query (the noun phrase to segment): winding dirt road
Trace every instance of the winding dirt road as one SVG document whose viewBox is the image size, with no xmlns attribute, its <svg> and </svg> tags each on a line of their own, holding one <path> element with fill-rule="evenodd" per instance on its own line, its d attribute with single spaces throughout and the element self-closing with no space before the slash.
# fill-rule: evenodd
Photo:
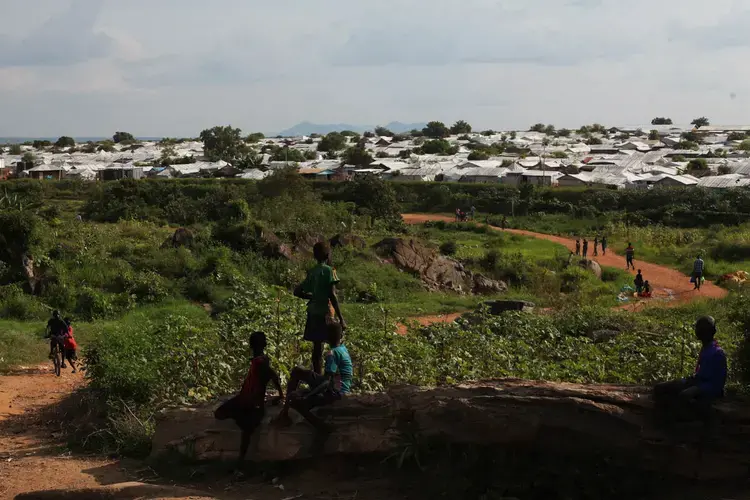
<svg viewBox="0 0 750 500">
<path fill-rule="evenodd" d="M 632 310 L 639 310 L 645 307 L 670 307 L 700 299 L 718 299 L 727 296 L 727 291 L 707 281 L 699 291 L 693 290 L 693 285 L 689 281 L 689 277 L 678 271 L 667 267 L 638 260 L 637 247 L 635 265 L 637 269 L 641 269 L 645 278 L 649 281 L 653 288 L 653 298 L 646 300 L 632 303 L 623 307 Z M 575 248 L 575 240 L 552 235 L 522 230 L 509 229 L 505 232 L 547 240 L 564 246 L 572 252 Z M 455 222 L 453 217 L 435 214 L 404 214 L 403 219 L 408 224 L 414 225 L 432 221 Z M 590 255 L 589 257 L 603 266 L 622 268 L 625 263 L 625 258 L 608 249 L 607 254 L 594 257 Z M 456 318 L 452 315 L 442 315 L 444 316 L 412 318 L 419 323 L 425 325 L 437 322 L 451 322 Z M 502 229 L 492 226 L 488 226 L 495 230 L 502 231 Z M 636 272 L 630 271 L 633 276 Z"/>
</svg>

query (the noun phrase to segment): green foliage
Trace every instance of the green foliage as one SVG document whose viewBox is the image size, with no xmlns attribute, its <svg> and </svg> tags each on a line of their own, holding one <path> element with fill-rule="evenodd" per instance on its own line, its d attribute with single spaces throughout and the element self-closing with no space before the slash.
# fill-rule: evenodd
<svg viewBox="0 0 750 500">
<path fill-rule="evenodd" d="M 264 133 L 258 132 L 254 132 L 256 133 L 252 133 L 247 136 L 246 141 L 250 143 L 256 143 L 264 139 L 265 137 Z"/>
<path fill-rule="evenodd" d="M 458 250 L 458 247 L 455 241 L 448 241 L 441 244 L 440 249 L 440 253 L 447 256 L 452 256 L 456 254 Z"/>
<path fill-rule="evenodd" d="M 474 161 L 487 160 L 491 157 L 490 156 L 488 152 L 484 150 L 474 150 L 469 154 L 467 158 L 470 161 Z"/>
<path fill-rule="evenodd" d="M 554 136 L 556 133 L 556 129 L 554 125 L 548 124 L 544 129 L 544 133 L 549 136 Z"/>
<path fill-rule="evenodd" d="M 450 131 L 443 122 L 436 121 L 430 121 L 422 131 L 424 136 L 428 137 L 432 139 L 441 139 L 450 135 Z"/>
<path fill-rule="evenodd" d="M 691 125 L 694 125 L 696 129 L 697 128 L 705 127 L 710 125 L 710 122 L 708 118 L 704 117 L 699 117 L 691 121 Z"/>
<path fill-rule="evenodd" d="M 32 146 L 37 150 L 46 148 L 52 146 L 52 142 L 48 140 L 36 140 L 32 142 Z"/>
<path fill-rule="evenodd" d="M 127 132 L 123 132 L 117 131 L 113 136 L 113 142 L 118 144 L 121 143 L 132 143 L 136 141 L 135 137 L 131 134 Z"/>
<path fill-rule="evenodd" d="M 391 184 L 376 176 L 356 176 L 351 182 L 347 183 L 345 195 L 345 200 L 354 203 L 357 208 L 358 213 L 372 217 L 374 219 L 380 219 L 390 224 L 400 225 L 401 220 L 400 207 Z"/>
<path fill-rule="evenodd" d="M 737 149 L 743 151 L 750 152 L 750 139 L 744 139 L 737 147 Z"/>
<path fill-rule="evenodd" d="M 745 133 L 737 131 L 733 131 L 728 134 L 727 140 L 730 141 L 742 141 L 748 137 Z"/>
<path fill-rule="evenodd" d="M 328 152 L 332 152 L 339 151 L 345 149 L 347 142 L 348 142 L 346 137 L 337 132 L 331 132 L 324 137 L 318 144 L 318 151 Z"/>
<path fill-rule="evenodd" d="M 420 154 L 452 155 L 455 155 L 458 151 L 458 146 L 454 146 L 448 141 L 444 139 L 434 139 L 425 142 L 419 149 Z"/>
<path fill-rule="evenodd" d="M 200 135 L 200 139 L 204 145 L 204 154 L 212 161 L 223 160 L 231 163 L 246 155 L 246 148 L 239 128 L 234 128 L 230 126 L 217 126 L 210 129 L 203 130 Z"/>
<path fill-rule="evenodd" d="M 9 148 L 9 154 L 12 155 L 21 155 L 23 152 L 22 146 L 19 144 L 11 144 Z"/>
<path fill-rule="evenodd" d="M 548 155 L 552 158 L 564 159 L 568 157 L 566 153 L 563 151 L 555 151 L 549 154 L 551 155 Z"/>
<path fill-rule="evenodd" d="M 673 123 L 672 119 L 670 118 L 661 117 L 657 117 L 653 119 L 652 118 L 651 124 L 654 125 L 672 125 Z"/>
<path fill-rule="evenodd" d="M 649 133 L 648 139 L 652 141 L 655 141 L 660 139 L 660 135 L 658 131 L 659 130 L 651 130 Z"/>
<path fill-rule="evenodd" d="M 572 131 L 566 128 L 562 128 L 557 131 L 557 135 L 560 137 L 570 137 Z"/>
<path fill-rule="evenodd" d="M 529 129 L 529 131 L 538 132 L 544 133 L 545 129 L 545 124 L 541 123 L 539 123 L 532 125 Z"/>
<path fill-rule="evenodd" d="M 459 120 L 450 127 L 450 133 L 454 135 L 467 134 L 472 132 L 472 128 L 470 124 L 463 120 Z"/>
<path fill-rule="evenodd" d="M 688 173 L 697 177 L 700 177 L 710 173 L 707 161 L 702 158 L 691 159 L 689 163 L 688 161 L 687 170 Z"/>
<path fill-rule="evenodd" d="M 358 146 L 354 146 L 347 149 L 343 157 L 344 164 L 359 166 L 363 167 L 372 164 L 374 160 L 370 153 L 363 147 Z"/>
<path fill-rule="evenodd" d="M 377 126 L 374 131 L 375 135 L 379 136 L 380 137 L 393 137 L 394 133 L 388 129 L 384 127 L 380 126 Z"/>
<path fill-rule="evenodd" d="M 702 143 L 701 142 L 701 134 L 695 131 L 686 131 L 681 134 L 681 138 L 686 142 L 690 142 L 698 144 Z"/>
<path fill-rule="evenodd" d="M 590 137 L 590 138 L 586 140 L 586 144 L 591 145 L 599 145 L 603 144 L 603 140 L 597 137 Z"/>
<path fill-rule="evenodd" d="M 26 164 L 32 165 L 35 163 L 36 159 L 35 155 L 32 152 L 28 151 L 23 154 L 22 158 L 22 162 Z"/>
<path fill-rule="evenodd" d="M 61 136 L 55 143 L 55 147 L 61 148 L 74 147 L 76 143 L 75 144 L 75 140 L 71 137 L 67 136 Z"/>
</svg>

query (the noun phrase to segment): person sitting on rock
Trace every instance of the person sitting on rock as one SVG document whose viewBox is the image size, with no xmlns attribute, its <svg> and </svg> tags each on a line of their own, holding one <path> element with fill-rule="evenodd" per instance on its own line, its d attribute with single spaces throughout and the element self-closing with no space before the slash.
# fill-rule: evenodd
<svg viewBox="0 0 750 500">
<path fill-rule="evenodd" d="M 640 296 L 644 298 L 650 298 L 652 295 L 652 289 L 650 285 L 648 280 L 646 280 L 643 285 L 643 288 L 641 293 Z"/>
<path fill-rule="evenodd" d="M 727 358 L 725 353 L 715 340 L 717 329 L 715 319 L 709 316 L 704 316 L 697 320 L 695 326 L 695 334 L 702 345 L 694 376 L 655 385 L 653 392 L 654 408 L 658 423 L 667 424 L 687 417 L 707 419 L 713 402 L 724 396 L 724 391 L 727 375 Z"/>
<path fill-rule="evenodd" d="M 346 325 L 339 306 L 335 288 L 339 281 L 334 268 L 329 265 L 330 259 L 330 248 L 325 242 L 317 242 L 313 248 L 313 253 L 318 264 L 309 271 L 304 282 L 297 286 L 294 292 L 294 296 L 308 300 L 307 313 L 304 335 L 303 339 L 313 343 L 312 360 L 312 368 L 317 374 L 322 374 L 323 345 L 327 338 L 327 325 L 333 321 L 329 304 L 332 306 L 342 328 L 346 330 Z"/>
<path fill-rule="evenodd" d="M 353 373 L 352 361 L 347 349 L 342 343 L 343 331 L 340 324 L 333 323 L 328 326 L 328 342 L 330 349 L 326 355 L 325 364 L 325 375 L 321 376 L 314 371 L 298 367 L 292 370 L 287 387 L 287 400 L 276 421 L 280 425 L 284 426 L 292 424 L 289 414 L 290 407 L 298 412 L 317 429 L 324 432 L 329 432 L 333 429 L 310 411 L 315 407 L 332 404 L 351 392 Z M 300 391 L 299 387 L 302 382 L 310 389 Z"/>
<path fill-rule="evenodd" d="M 214 413 L 215 418 L 219 420 L 233 419 L 242 431 L 241 436 L 239 463 L 243 462 L 246 456 L 252 434 L 261 424 L 265 414 L 265 405 L 266 389 L 269 382 L 273 383 L 279 394 L 278 398 L 274 403 L 283 400 L 283 392 L 279 376 L 271 366 L 269 358 L 264 353 L 267 343 L 266 335 L 262 332 L 253 332 L 250 337 L 250 345 L 253 352 L 253 356 L 250 367 L 239 394 L 221 405 Z"/>
</svg>

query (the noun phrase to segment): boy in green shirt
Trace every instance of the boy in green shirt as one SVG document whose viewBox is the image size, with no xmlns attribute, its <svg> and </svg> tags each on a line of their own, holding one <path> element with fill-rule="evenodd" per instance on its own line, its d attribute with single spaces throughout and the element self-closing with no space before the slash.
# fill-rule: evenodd
<svg viewBox="0 0 750 500">
<path fill-rule="evenodd" d="M 313 247 L 314 256 L 318 264 L 309 271 L 304 282 L 297 286 L 294 292 L 295 296 L 309 301 L 307 308 L 307 317 L 303 339 L 313 343 L 312 368 L 315 373 L 322 374 L 322 363 L 323 345 L 327 338 L 328 325 L 333 322 L 329 302 L 332 306 L 341 326 L 342 330 L 346 330 L 346 324 L 342 315 L 336 295 L 335 286 L 339 281 L 333 268 L 329 265 L 330 249 L 326 243 L 318 242 Z"/>
</svg>

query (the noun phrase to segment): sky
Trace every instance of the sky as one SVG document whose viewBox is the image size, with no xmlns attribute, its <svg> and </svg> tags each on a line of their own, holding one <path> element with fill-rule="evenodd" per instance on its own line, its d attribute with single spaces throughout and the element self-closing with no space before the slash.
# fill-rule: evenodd
<svg viewBox="0 0 750 500">
<path fill-rule="evenodd" d="M 654 116 L 669 116 L 678 124 L 706 115 L 713 124 L 750 124 L 750 0 L 386 0 L 349 2 L 342 0 L 147 0 L 0 0 L 0 136 L 107 136 L 121 129 L 137 136 L 194 137 L 210 126 L 230 124 L 247 132 L 275 133 L 302 121 L 363 125 L 438 120 L 450 123 L 463 118 L 477 129 L 523 129 L 538 121 L 568 128 L 596 122 L 612 125 L 648 124 Z"/>
</svg>

